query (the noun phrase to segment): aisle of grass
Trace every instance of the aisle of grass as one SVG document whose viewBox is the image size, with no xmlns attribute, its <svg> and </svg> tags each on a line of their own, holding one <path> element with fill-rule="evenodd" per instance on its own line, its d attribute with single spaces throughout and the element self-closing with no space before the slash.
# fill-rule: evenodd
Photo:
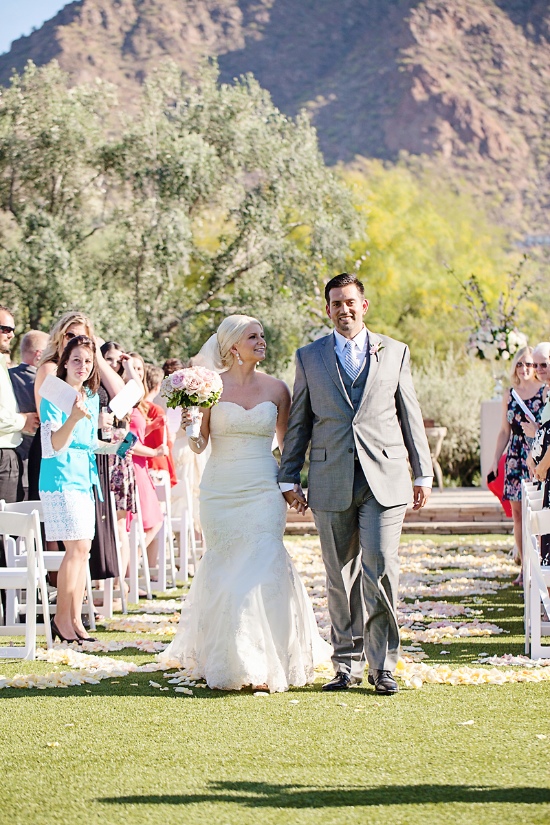
<svg viewBox="0 0 550 825">
<path fill-rule="evenodd" d="M 421 690 L 402 690 L 397 696 L 382 700 L 366 685 L 339 695 L 322 694 L 320 680 L 312 687 L 260 699 L 247 692 L 226 694 L 197 690 L 194 697 L 150 687 L 150 679 L 165 683 L 162 674 L 132 674 L 92 686 L 44 691 L 6 689 L 0 692 L 0 729 L 3 786 L 0 821 L 11 824 L 136 823 L 210 823 L 264 825 L 275 823 L 365 823 L 401 825 L 548 823 L 550 819 L 550 726 L 549 715 L 550 683 L 473 687 L 424 686 Z M 423 645 L 432 663 L 471 664 L 480 652 L 522 653 L 521 593 L 510 588 L 476 602 L 485 619 L 505 627 L 511 635 L 479 639 L 460 639 L 440 645 Z M 3 662 L 1 673 L 48 672 L 52 664 Z M 108 655 L 142 663 L 154 657 L 126 650 Z M 128 638 L 128 634 L 99 634 L 101 638 Z M 451 654 L 441 657 L 442 646 Z"/>
</svg>

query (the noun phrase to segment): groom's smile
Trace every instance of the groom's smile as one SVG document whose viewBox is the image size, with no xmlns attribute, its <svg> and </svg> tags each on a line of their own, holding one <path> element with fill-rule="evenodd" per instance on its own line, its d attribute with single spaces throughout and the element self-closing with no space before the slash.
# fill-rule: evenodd
<svg viewBox="0 0 550 825">
<path fill-rule="evenodd" d="M 326 307 L 327 314 L 333 323 L 337 331 L 347 338 L 353 338 L 363 329 L 363 317 L 367 311 L 369 304 L 354 284 L 350 284 L 337 288 L 330 289 L 329 302 Z"/>
</svg>

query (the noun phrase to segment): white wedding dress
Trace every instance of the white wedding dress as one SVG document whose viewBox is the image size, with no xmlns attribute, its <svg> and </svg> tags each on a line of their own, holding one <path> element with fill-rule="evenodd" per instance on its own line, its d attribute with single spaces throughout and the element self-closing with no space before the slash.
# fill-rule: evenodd
<svg viewBox="0 0 550 825">
<path fill-rule="evenodd" d="M 212 452 L 205 469 L 200 488 L 200 511 L 207 549 L 199 565 L 183 609 L 176 637 L 160 658 L 175 660 L 194 678 L 204 678 L 210 687 L 227 690 L 266 684 L 271 692 L 285 691 L 290 686 L 300 686 L 313 682 L 315 665 L 330 658 L 332 649 L 319 635 L 312 607 L 304 586 L 283 544 L 286 515 L 286 505 L 277 483 L 277 463 L 271 451 L 277 416 L 277 407 L 269 400 L 248 410 L 235 403 L 222 401 L 212 408 L 210 422 Z"/>
</svg>

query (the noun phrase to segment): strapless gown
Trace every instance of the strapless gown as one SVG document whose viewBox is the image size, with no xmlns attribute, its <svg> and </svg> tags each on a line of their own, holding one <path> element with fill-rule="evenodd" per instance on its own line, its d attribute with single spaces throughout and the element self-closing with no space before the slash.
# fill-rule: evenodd
<svg viewBox="0 0 550 825">
<path fill-rule="evenodd" d="M 242 686 L 267 684 L 271 692 L 285 691 L 291 686 L 300 686 L 313 682 L 315 666 L 331 657 L 331 647 L 320 638 L 311 604 L 304 586 L 283 544 L 286 515 L 286 505 L 277 483 L 277 462 L 271 452 L 278 410 L 272 402 L 263 402 L 249 410 L 231 402 L 222 402 L 213 407 L 210 420 L 212 452 L 205 469 L 200 488 L 200 512 L 207 548 L 184 604 L 177 634 L 160 659 L 175 659 L 195 678 L 204 678 L 211 688 L 239 690 Z"/>
</svg>

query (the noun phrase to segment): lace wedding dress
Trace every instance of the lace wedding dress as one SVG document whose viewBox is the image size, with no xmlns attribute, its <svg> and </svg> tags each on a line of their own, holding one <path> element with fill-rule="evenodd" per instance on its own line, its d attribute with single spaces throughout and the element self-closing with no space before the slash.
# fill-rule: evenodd
<svg viewBox="0 0 550 825">
<path fill-rule="evenodd" d="M 201 519 L 207 548 L 184 604 L 177 634 L 160 659 L 175 659 L 195 678 L 205 678 L 210 688 L 239 689 L 244 686 L 267 684 L 271 692 L 284 691 L 290 686 L 299 686 L 313 682 L 315 665 L 331 657 L 331 648 L 319 635 L 312 607 L 303 584 L 283 544 L 286 505 L 277 483 L 277 464 L 272 454 L 272 443 L 277 416 L 277 406 L 268 400 L 248 410 L 234 403 L 222 401 L 212 408 L 210 423 L 212 452 L 205 469 L 200 490 Z"/>
</svg>

